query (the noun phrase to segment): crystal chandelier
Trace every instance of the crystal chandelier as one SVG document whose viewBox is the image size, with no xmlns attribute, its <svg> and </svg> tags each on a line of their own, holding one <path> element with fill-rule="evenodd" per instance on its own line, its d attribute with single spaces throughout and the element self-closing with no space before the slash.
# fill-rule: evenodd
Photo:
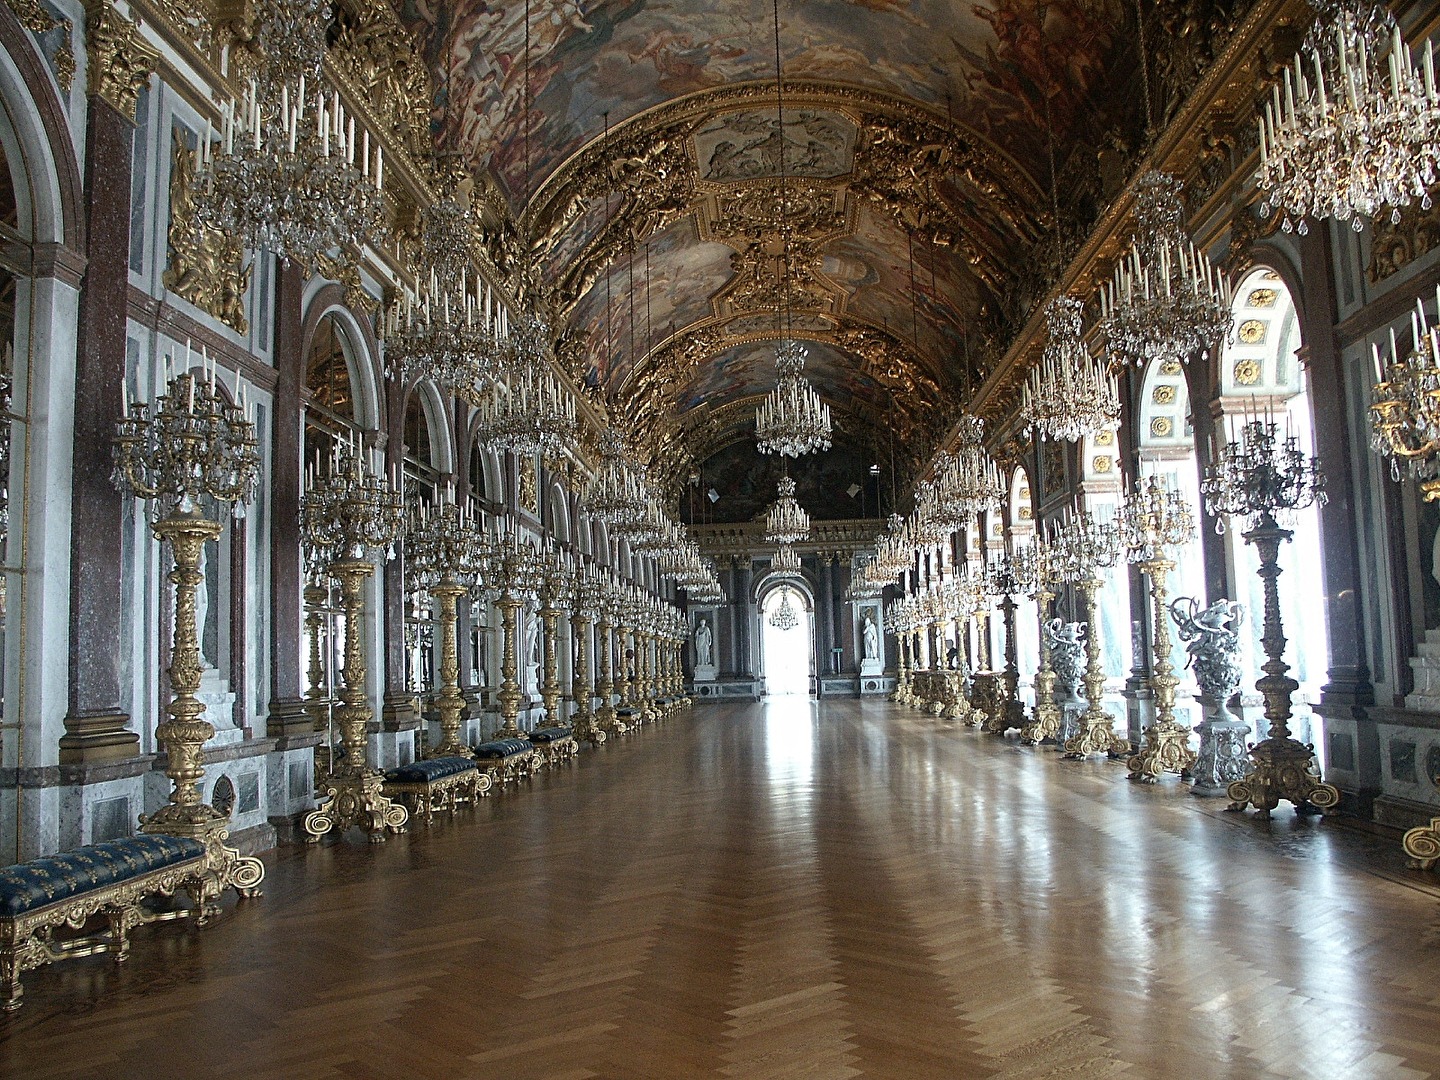
<svg viewBox="0 0 1440 1080">
<path fill-rule="evenodd" d="M 782 593 L 780 603 L 770 617 L 769 621 L 772 626 L 782 631 L 786 631 L 796 628 L 800 621 L 797 614 L 790 602 L 790 591 L 787 587 L 782 589 Z"/>
<path fill-rule="evenodd" d="M 1405 474 L 1418 482 L 1425 502 L 1440 500 L 1440 367 L 1436 367 L 1440 351 L 1440 331 L 1426 326 L 1423 304 L 1417 300 L 1417 313 L 1412 314 L 1412 334 L 1415 345 L 1403 361 L 1399 358 L 1393 330 L 1390 335 L 1388 363 L 1383 362 L 1379 345 L 1373 346 L 1376 379 L 1370 409 L 1373 449 L 1390 459 L 1391 478 L 1398 481 L 1402 478 L 1402 460 Z"/>
<path fill-rule="evenodd" d="M 1215 268 L 1183 230 L 1182 182 L 1168 174 L 1148 170 L 1137 181 L 1135 213 L 1136 233 L 1129 250 L 1116 267 L 1112 280 L 1102 286 L 1100 327 L 1114 361 L 1147 367 L 1156 360 L 1177 359 L 1186 363 L 1195 355 L 1206 354 L 1229 336 L 1232 328 L 1231 286 L 1227 276 Z"/>
<path fill-rule="evenodd" d="M 491 291 L 471 268 L 475 214 L 452 181 L 440 198 L 422 211 L 422 229 L 415 290 L 407 288 L 398 302 L 390 307 L 384 325 L 386 356 L 393 376 L 407 383 L 419 376 L 430 376 L 440 387 L 472 405 L 480 405 L 490 374 L 490 364 L 497 350 Z"/>
<path fill-rule="evenodd" d="M 795 480 L 785 475 L 778 483 L 778 497 L 767 512 L 765 539 L 767 543 L 792 544 L 806 539 L 810 531 L 810 520 L 808 515 L 795 499 Z"/>
<path fill-rule="evenodd" d="M 776 351 L 777 384 L 756 410 L 757 449 L 764 454 L 774 453 L 793 458 L 831 448 L 832 427 L 830 410 L 802 373 L 807 353 L 804 347 L 794 340 L 781 342 Z"/>
<path fill-rule="evenodd" d="M 1046 312 L 1048 339 L 1040 364 L 1031 370 L 1022 398 L 1021 415 L 1027 425 L 1027 433 L 1034 433 L 1041 439 L 1074 441 L 1103 430 L 1114 430 L 1119 424 L 1120 408 L 1117 382 L 1105 363 L 1091 355 L 1084 343 L 1081 332 L 1083 303 L 1075 297 L 1061 296 L 1053 299 Z"/>
<path fill-rule="evenodd" d="M 1284 212 L 1283 231 L 1308 232 L 1307 218 L 1350 220 L 1355 231 L 1388 206 L 1392 223 L 1399 223 L 1401 209 L 1418 199 L 1426 210 L 1431 206 L 1428 190 L 1436 179 L 1437 155 L 1434 133 L 1440 118 L 1431 41 L 1426 41 L 1422 76 L 1415 68 L 1395 20 L 1384 4 L 1368 0 L 1311 0 L 1319 16 L 1281 81 L 1276 83 L 1259 123 L 1260 164 L 1256 179 L 1268 205 Z M 1388 45 L 1387 72 L 1381 72 L 1380 55 Z"/>
<path fill-rule="evenodd" d="M 801 569 L 800 557 L 791 544 L 780 544 L 771 565 L 772 570 L 777 573 L 798 574 Z"/>
<path fill-rule="evenodd" d="M 887 522 L 887 531 L 876 542 L 875 571 L 886 581 L 896 580 L 913 565 L 914 544 L 908 524 L 897 514 L 891 514 Z"/>
<path fill-rule="evenodd" d="M 476 438 L 485 446 L 496 451 L 508 451 L 519 455 L 558 454 L 573 442 L 577 431 L 575 401 L 567 386 L 550 368 L 547 362 L 505 371 L 495 378 L 479 399 Z"/>
<path fill-rule="evenodd" d="M 615 429 L 607 428 L 600 438 L 600 467 L 587 485 L 584 496 L 584 506 L 591 516 L 613 528 L 624 529 L 641 520 L 648 498 L 642 472 L 628 457 L 623 439 Z"/>
<path fill-rule="evenodd" d="M 200 226 L 240 238 L 247 248 L 270 250 L 282 260 L 296 260 L 310 267 L 334 249 L 344 252 L 376 242 L 385 225 L 383 198 L 384 151 L 345 111 L 337 92 L 327 97 L 320 86 L 325 34 L 332 13 L 321 0 L 266 0 L 260 7 L 255 40 L 261 54 L 259 70 L 239 98 L 223 103 L 219 149 L 212 148 L 209 127 L 201 143 L 201 167 L 197 174 L 197 207 Z"/>
<path fill-rule="evenodd" d="M 401 493 L 381 476 L 369 470 L 355 447 L 337 443 L 328 474 L 314 476 L 301 501 L 301 532 L 307 561 L 316 566 L 328 566 L 344 560 L 367 561 L 382 557 L 391 559 L 404 519 Z"/>
<path fill-rule="evenodd" d="M 947 457 L 937 475 L 939 486 L 937 497 L 948 509 L 952 520 L 962 525 L 973 520 L 981 513 L 997 508 L 1004 497 L 1005 489 L 996 463 L 984 446 L 984 422 L 980 417 L 965 413 L 958 422 L 960 442 L 954 454 Z"/>
</svg>

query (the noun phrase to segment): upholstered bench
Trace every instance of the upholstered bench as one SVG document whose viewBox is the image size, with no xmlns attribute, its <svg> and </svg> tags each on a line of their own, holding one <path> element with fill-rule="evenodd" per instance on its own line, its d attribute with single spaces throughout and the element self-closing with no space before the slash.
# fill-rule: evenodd
<svg viewBox="0 0 1440 1080">
<path fill-rule="evenodd" d="M 528 733 L 528 738 L 534 746 L 537 754 L 543 758 L 545 766 L 552 767 L 575 756 L 578 752 L 578 745 L 574 737 L 573 727 L 565 726 L 552 726 L 534 730 Z"/>
<path fill-rule="evenodd" d="M 474 760 L 461 756 L 448 756 L 419 760 L 386 773 L 384 785 L 385 792 L 405 803 L 413 817 L 422 818 L 427 826 L 431 824 L 435 812 L 448 810 L 452 815 L 458 807 L 488 792 L 493 783 L 490 774 L 481 771 Z"/>
<path fill-rule="evenodd" d="M 634 730 L 642 726 L 644 717 L 640 710 L 627 706 L 622 706 L 615 709 L 616 716 L 623 730 Z"/>
<path fill-rule="evenodd" d="M 208 869 L 205 844 L 194 839 L 145 833 L 135 837 L 88 846 L 0 869 L 0 1006 L 9 1011 L 21 1007 L 21 973 L 63 959 L 113 952 L 118 963 L 128 957 L 130 929 L 138 925 L 181 918 L 205 911 L 204 893 Z M 196 907 L 155 913 L 141 905 L 147 897 L 172 895 L 182 887 L 190 891 Z M 55 933 L 65 927 L 79 931 L 97 914 L 107 919 L 107 930 L 57 940 Z"/>
<path fill-rule="evenodd" d="M 473 747 L 479 767 L 487 772 L 493 781 L 503 783 L 530 775 L 537 763 L 535 756 L 536 746 L 526 738 L 511 737 L 487 741 Z"/>
</svg>

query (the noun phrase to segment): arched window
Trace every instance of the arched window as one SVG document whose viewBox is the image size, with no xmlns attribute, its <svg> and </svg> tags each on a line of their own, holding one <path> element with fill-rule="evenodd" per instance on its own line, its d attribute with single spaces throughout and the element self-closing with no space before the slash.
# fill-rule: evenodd
<svg viewBox="0 0 1440 1080">
<path fill-rule="evenodd" d="M 435 458 L 435 442 L 432 438 L 430 419 L 421 387 L 417 386 L 411 390 L 406 402 L 402 425 L 403 463 L 407 496 L 415 495 L 424 500 L 433 502 L 436 497 L 440 473 Z"/>
</svg>

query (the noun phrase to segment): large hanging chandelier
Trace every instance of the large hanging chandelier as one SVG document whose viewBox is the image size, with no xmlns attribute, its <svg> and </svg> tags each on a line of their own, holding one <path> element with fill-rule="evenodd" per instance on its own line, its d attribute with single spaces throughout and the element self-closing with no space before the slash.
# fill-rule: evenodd
<svg viewBox="0 0 1440 1080">
<path fill-rule="evenodd" d="M 789 276 L 789 227 L 785 217 L 788 205 L 785 158 L 784 90 L 778 6 L 776 1 L 772 4 L 774 16 L 775 63 L 777 111 L 776 116 L 780 220 L 780 249 L 776 313 L 777 328 L 787 335 L 776 348 L 777 385 L 756 409 L 756 443 L 758 452 L 796 458 L 806 454 L 830 449 L 832 440 L 831 411 L 803 374 L 807 351 L 800 343 L 789 338 L 790 291 Z"/>
<path fill-rule="evenodd" d="M 201 143 L 201 167 L 197 173 L 197 212 L 200 226 L 239 238 L 247 248 L 269 250 L 282 260 L 296 260 L 312 268 L 320 258 L 338 249 L 340 257 L 377 240 L 385 225 L 383 198 L 384 149 L 345 111 L 337 92 L 327 96 L 321 82 L 325 34 L 332 13 L 323 0 L 261 0 L 254 42 L 260 54 L 259 70 L 239 98 L 223 103 L 219 149 L 212 148 L 209 127 Z"/>
<path fill-rule="evenodd" d="M 798 574 L 801 569 L 801 563 L 799 555 L 791 544 L 781 544 L 778 548 L 771 565 L 773 571 L 779 573 Z"/>
<path fill-rule="evenodd" d="M 1386 5 L 1368 0 L 1311 0 L 1318 15 L 1294 61 L 1274 87 L 1259 123 L 1260 165 L 1255 179 L 1268 204 L 1284 212 L 1283 231 L 1308 232 L 1307 218 L 1349 220 L 1355 232 L 1388 206 L 1392 223 L 1399 223 L 1401 209 L 1418 199 L 1426 210 L 1437 171 L 1435 132 L 1440 117 L 1431 41 L 1426 41 L 1422 76 L 1415 68 L 1395 20 Z M 1381 68 L 1381 52 L 1389 48 L 1386 69 Z"/>
<path fill-rule="evenodd" d="M 1174 359 L 1186 362 L 1215 348 L 1230 335 L 1233 318 L 1231 307 L 1232 290 L 1228 277 L 1213 266 L 1185 232 L 1183 222 L 1182 183 L 1172 175 L 1151 170 L 1138 178 L 1135 209 L 1135 236 L 1127 253 L 1117 265 L 1112 280 L 1101 287 L 1101 327 L 1113 361 L 1147 367 L 1154 361 Z"/>
<path fill-rule="evenodd" d="M 875 572 L 883 579 L 889 581 L 896 580 L 913 565 L 914 542 L 910 534 L 908 523 L 897 514 L 892 513 L 887 522 L 887 530 L 876 542 Z"/>
<path fill-rule="evenodd" d="M 1102 430 L 1114 430 L 1119 423 L 1120 407 L 1117 381 L 1104 362 L 1089 353 L 1081 334 L 1083 303 L 1076 297 L 1060 296 L 1051 301 L 1046 312 L 1048 338 L 1040 364 L 1032 369 L 1023 391 L 1021 414 L 1027 425 L 1027 430 L 1044 439 L 1075 441 Z"/>
<path fill-rule="evenodd" d="M 973 521 L 979 514 L 999 507 L 1005 491 L 998 466 L 984 446 L 984 422 L 980 417 L 965 413 L 958 422 L 960 442 L 954 454 L 947 457 L 937 478 L 940 482 L 939 498 L 949 506 L 953 519 L 963 524 Z"/>
<path fill-rule="evenodd" d="M 790 602 L 790 591 L 788 587 L 783 587 L 780 602 L 768 620 L 772 626 L 782 631 L 786 631 L 796 628 L 799 624 L 800 620 L 794 608 Z"/>
<path fill-rule="evenodd" d="M 538 453 L 558 454 L 573 441 L 577 428 L 575 401 L 568 388 L 547 364 L 500 373 L 480 397 L 475 437 L 484 445 L 496 451 L 507 451 L 520 455 L 530 455 Z"/>
<path fill-rule="evenodd" d="M 642 519 L 648 499 L 642 472 L 630 461 L 621 435 L 612 428 L 607 428 L 600 439 L 600 467 L 587 485 L 584 496 L 584 506 L 591 516 L 613 528 L 624 530 Z"/>
<path fill-rule="evenodd" d="M 811 525 L 808 515 L 795 499 L 795 480 L 786 475 L 778 481 L 778 497 L 767 512 L 765 538 L 767 543 L 790 544 L 804 540 L 808 537 Z"/>
<path fill-rule="evenodd" d="M 831 448 L 832 426 L 830 410 L 802 373 L 807 353 L 805 348 L 795 340 L 782 341 L 776 351 L 777 384 L 756 410 L 757 449 L 764 454 L 774 453 L 793 458 Z"/>
<path fill-rule="evenodd" d="M 420 250 L 416 271 L 416 288 L 405 290 L 401 299 L 388 310 L 384 326 L 387 357 L 392 373 L 405 382 L 422 375 L 432 378 L 439 386 L 472 405 L 479 405 L 491 373 L 491 362 L 497 348 L 492 293 L 472 267 L 475 214 L 452 173 L 441 197 L 422 211 Z"/>
</svg>

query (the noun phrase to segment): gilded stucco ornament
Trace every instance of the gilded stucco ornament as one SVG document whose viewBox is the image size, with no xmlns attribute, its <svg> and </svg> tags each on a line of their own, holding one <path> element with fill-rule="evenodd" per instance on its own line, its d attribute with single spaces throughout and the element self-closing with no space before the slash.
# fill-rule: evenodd
<svg viewBox="0 0 1440 1080">
<path fill-rule="evenodd" d="M 136 24 L 122 14 L 110 3 L 103 0 L 87 6 L 87 40 L 88 70 L 91 76 L 90 94 L 101 97 L 126 119 L 135 122 L 139 94 L 157 68 L 160 60 L 158 52 L 142 39 Z"/>
<path fill-rule="evenodd" d="M 238 238 L 223 232 L 200 228 L 196 221 L 194 202 L 194 155 L 185 142 L 183 133 L 177 128 L 174 133 L 170 187 L 170 217 L 168 231 L 168 264 L 162 279 L 165 288 L 221 320 L 242 335 L 249 329 L 243 302 L 251 280 L 252 266 L 243 264 L 244 251 Z"/>
<path fill-rule="evenodd" d="M 68 20 L 52 16 L 39 0 L 5 0 L 22 24 L 39 38 L 44 38 L 57 28 L 64 28 L 55 45 L 52 61 L 54 65 L 57 82 L 63 92 L 68 93 L 71 88 L 75 71 L 75 59 L 71 43 L 72 24 Z"/>
</svg>

